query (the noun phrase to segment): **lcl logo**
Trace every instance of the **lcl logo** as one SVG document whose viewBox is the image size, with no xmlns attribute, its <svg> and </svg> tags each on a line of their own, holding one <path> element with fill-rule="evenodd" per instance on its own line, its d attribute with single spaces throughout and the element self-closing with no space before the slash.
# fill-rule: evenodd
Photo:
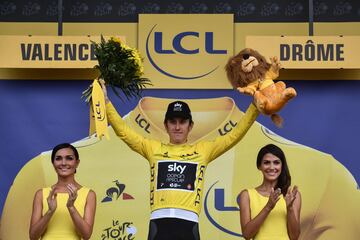
<svg viewBox="0 0 360 240">
<path fill-rule="evenodd" d="M 103 121 L 105 118 L 105 114 L 100 110 L 102 110 L 101 105 L 99 100 L 96 104 L 95 102 L 95 115 L 96 119 L 100 120 L 98 121 Z"/>
<path fill-rule="evenodd" d="M 175 52 L 177 52 L 183 54 L 198 54 L 201 50 L 198 48 L 189 49 L 185 48 L 182 44 L 182 40 L 189 37 L 196 38 L 200 40 L 200 33 L 198 32 L 188 31 L 186 32 L 182 32 L 175 35 L 172 42 L 173 50 L 171 49 L 163 49 L 163 32 L 154 32 L 154 50 L 159 54 L 175 54 Z M 209 54 L 225 54 L 228 52 L 225 50 L 218 50 L 214 49 L 214 33 L 212 32 L 205 32 L 205 38 L 204 42 L 205 48 L 204 50 Z"/>
<path fill-rule="evenodd" d="M 146 53 L 149 60 L 153 67 L 163 74 L 169 77 L 178 79 L 187 80 L 195 79 L 203 77 L 208 75 L 215 71 L 219 66 L 212 67 L 212 69 L 201 74 L 197 74 L 196 76 L 179 76 L 164 70 L 163 67 L 159 66 L 156 62 L 151 54 L 150 49 L 153 49 L 154 53 L 164 56 L 173 56 L 176 54 L 192 55 L 202 53 L 202 52 L 211 55 L 227 54 L 227 49 L 214 49 L 214 32 L 205 32 L 187 31 L 178 33 L 169 40 L 171 43 L 165 45 L 173 47 L 171 48 L 164 48 L 164 33 L 160 31 L 155 31 L 156 25 L 154 25 L 150 31 L 147 37 L 146 44 Z M 203 48 L 195 47 L 186 47 L 182 44 L 186 38 L 190 38 L 198 40 L 199 46 L 204 46 Z M 150 40 L 151 36 L 153 36 L 153 45 L 151 45 Z"/>
<path fill-rule="evenodd" d="M 233 230 L 228 229 L 228 228 L 221 223 L 216 221 L 214 217 L 211 214 L 210 208 L 212 208 L 219 212 L 234 212 L 238 213 L 240 209 L 236 206 L 225 206 L 225 189 L 223 188 L 216 188 L 213 190 L 214 186 L 219 182 L 217 180 L 208 190 L 206 194 L 204 202 L 204 206 L 205 214 L 211 224 L 218 229 L 223 232 L 236 237 L 241 237 L 243 236 L 239 233 Z M 212 202 L 208 199 L 210 193 L 214 194 L 214 202 Z"/>
</svg>

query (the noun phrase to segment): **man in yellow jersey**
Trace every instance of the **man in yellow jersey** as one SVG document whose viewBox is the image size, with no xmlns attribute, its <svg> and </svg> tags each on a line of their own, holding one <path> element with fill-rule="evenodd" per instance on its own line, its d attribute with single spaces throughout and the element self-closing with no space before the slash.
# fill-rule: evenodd
<svg viewBox="0 0 360 240">
<path fill-rule="evenodd" d="M 165 116 L 164 125 L 169 137 L 169 143 L 163 143 L 157 140 L 145 138 L 131 129 L 119 115 L 107 97 L 106 87 L 102 83 L 106 104 L 106 108 L 108 119 L 118 137 L 120 137 L 131 149 L 140 154 L 149 161 L 150 167 L 150 201 L 151 213 L 149 229 L 148 240 L 196 240 L 200 239 L 198 224 L 203 192 L 205 170 L 208 164 L 219 156 L 224 153 L 241 140 L 253 123 L 258 115 L 258 111 L 255 106 L 251 103 L 245 114 L 230 133 L 224 136 L 220 136 L 211 141 L 200 141 L 195 144 L 191 145 L 187 143 L 188 136 L 194 126 L 190 109 L 188 105 L 182 101 L 171 102 L 168 106 Z"/>
</svg>

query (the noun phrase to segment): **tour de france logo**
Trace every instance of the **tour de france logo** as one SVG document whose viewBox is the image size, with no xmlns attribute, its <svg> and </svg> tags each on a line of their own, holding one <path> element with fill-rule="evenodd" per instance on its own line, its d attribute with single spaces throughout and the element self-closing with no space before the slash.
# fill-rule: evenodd
<svg viewBox="0 0 360 240">
<path fill-rule="evenodd" d="M 120 222 L 119 220 L 112 220 L 112 222 L 111 226 L 104 228 L 101 235 L 101 240 L 134 240 L 137 232 L 137 228 L 134 226 L 133 222 L 128 221 L 124 222 Z"/>
</svg>

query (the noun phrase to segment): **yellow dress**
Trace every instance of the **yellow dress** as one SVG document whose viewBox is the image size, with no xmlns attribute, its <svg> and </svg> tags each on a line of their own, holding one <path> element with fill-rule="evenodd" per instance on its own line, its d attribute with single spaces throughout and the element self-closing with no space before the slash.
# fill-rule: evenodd
<svg viewBox="0 0 360 240">
<path fill-rule="evenodd" d="M 69 212 L 66 206 L 67 201 L 69 196 L 68 193 L 57 193 L 57 207 L 55 212 L 49 222 L 46 230 L 44 234 L 41 239 L 46 240 L 78 240 L 82 238 L 77 234 L 72 220 Z M 74 205 L 78 212 L 83 218 L 87 196 L 90 189 L 83 187 L 78 190 L 78 195 Z M 43 188 L 43 214 L 45 214 L 48 210 L 47 198 L 51 189 L 50 187 L 46 188 Z"/>
<path fill-rule="evenodd" d="M 289 240 L 287 229 L 287 217 L 286 202 L 281 194 L 281 197 L 275 206 L 261 226 L 259 230 L 254 239 L 259 240 Z M 263 196 L 258 193 L 256 189 L 248 189 L 250 201 L 251 219 L 255 218 L 264 207 L 268 201 L 268 197 Z"/>
</svg>

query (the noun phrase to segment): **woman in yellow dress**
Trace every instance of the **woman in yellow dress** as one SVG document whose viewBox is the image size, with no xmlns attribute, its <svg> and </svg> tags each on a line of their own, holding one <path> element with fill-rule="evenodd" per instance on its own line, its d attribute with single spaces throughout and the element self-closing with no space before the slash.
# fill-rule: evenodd
<svg viewBox="0 0 360 240">
<path fill-rule="evenodd" d="M 52 152 L 51 159 L 53 166 L 57 174 L 58 179 L 57 183 L 50 187 L 40 189 L 36 193 L 34 199 L 29 234 L 31 240 L 36 239 L 45 239 L 49 240 L 56 239 L 64 239 L 68 240 L 89 239 L 92 233 L 96 206 L 96 196 L 95 192 L 77 183 L 75 179 L 75 173 L 80 161 L 77 149 L 73 145 L 66 143 L 55 146 Z"/>
<path fill-rule="evenodd" d="M 240 221 L 242 230 L 242 234 L 245 239 L 268 240 L 294 240 L 299 238 L 300 232 L 300 222 L 301 196 L 296 186 L 291 189 L 291 179 L 284 152 L 274 144 L 270 144 L 263 147 L 259 152 L 257 158 L 257 168 L 263 173 L 263 181 L 261 185 L 255 188 L 243 190 L 240 194 Z"/>
</svg>

